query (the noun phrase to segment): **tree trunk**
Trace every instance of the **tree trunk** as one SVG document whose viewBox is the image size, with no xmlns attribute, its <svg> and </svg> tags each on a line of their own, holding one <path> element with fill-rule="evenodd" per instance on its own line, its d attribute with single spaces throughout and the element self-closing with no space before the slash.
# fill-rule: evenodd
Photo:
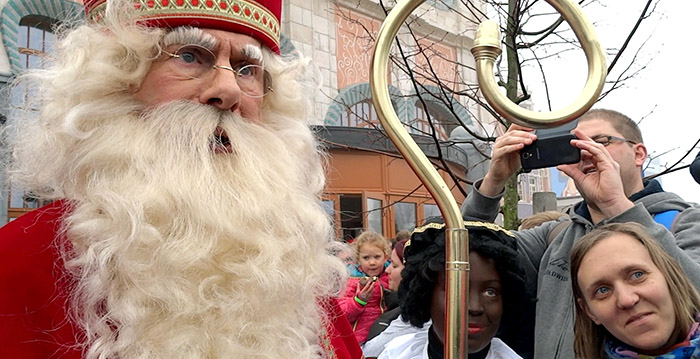
<svg viewBox="0 0 700 359">
<path fill-rule="evenodd" d="M 517 189 L 517 173 L 509 178 L 506 184 L 504 198 L 504 204 L 502 210 L 504 217 L 503 227 L 513 230 L 517 229 L 519 225 L 518 210 L 519 195 Z"/>
<path fill-rule="evenodd" d="M 512 101 L 517 103 L 518 97 L 518 83 L 520 66 L 518 60 L 515 37 L 518 30 L 517 25 L 519 22 L 518 0 L 509 0 L 508 5 L 509 15 L 507 21 L 505 34 L 506 54 L 508 73 L 506 85 L 506 95 Z M 507 182 L 505 190 L 503 209 L 504 221 L 504 227 L 508 229 L 517 229 L 519 224 L 518 211 L 517 212 L 519 197 L 517 190 L 517 179 L 518 171 Z"/>
</svg>

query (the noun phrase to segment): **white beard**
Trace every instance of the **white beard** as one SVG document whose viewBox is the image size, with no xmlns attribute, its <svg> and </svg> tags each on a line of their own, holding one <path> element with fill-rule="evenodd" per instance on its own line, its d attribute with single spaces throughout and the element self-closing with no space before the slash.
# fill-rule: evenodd
<svg viewBox="0 0 700 359">
<path fill-rule="evenodd" d="M 300 121 L 266 114 L 266 124 L 252 124 L 229 112 L 189 102 L 177 102 L 161 106 L 141 116 L 133 115 L 104 119 L 87 137 L 67 149 L 75 159 L 70 168 L 74 183 L 64 193 L 74 207 L 65 222 L 66 235 L 72 247 L 65 261 L 77 284 L 72 300 L 74 313 L 87 338 L 88 358 L 316 358 L 324 356 L 319 343 L 325 319 L 316 299 L 336 293 L 344 268 L 328 251 L 332 236 L 328 219 L 318 201 L 323 182 L 322 162 L 309 130 Z M 217 125 L 227 132 L 234 154 L 214 154 L 209 145 Z"/>
</svg>

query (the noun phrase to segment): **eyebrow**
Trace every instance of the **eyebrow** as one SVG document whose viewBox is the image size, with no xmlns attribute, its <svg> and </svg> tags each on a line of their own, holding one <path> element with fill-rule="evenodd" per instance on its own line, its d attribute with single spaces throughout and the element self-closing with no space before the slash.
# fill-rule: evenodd
<svg viewBox="0 0 700 359">
<path fill-rule="evenodd" d="M 251 44 L 246 44 L 241 50 L 241 55 L 245 58 L 251 60 L 253 60 L 262 65 L 263 63 L 263 56 L 261 48 L 255 46 Z"/>
<path fill-rule="evenodd" d="M 487 280 L 482 282 L 482 283 L 487 284 L 501 284 L 501 280 L 499 279 L 495 279 L 496 278 L 492 279 L 487 279 Z"/>
<path fill-rule="evenodd" d="M 188 27 L 177 27 L 165 35 L 163 39 L 163 46 L 193 44 L 201 46 L 213 51 L 218 43 L 216 38 L 198 28 Z"/>
</svg>

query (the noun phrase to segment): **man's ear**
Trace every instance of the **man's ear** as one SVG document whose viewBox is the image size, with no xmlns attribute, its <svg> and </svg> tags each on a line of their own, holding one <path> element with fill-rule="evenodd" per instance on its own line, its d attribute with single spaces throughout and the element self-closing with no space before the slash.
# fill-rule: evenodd
<svg viewBox="0 0 700 359">
<path fill-rule="evenodd" d="M 599 320 L 597 318 L 589 309 L 587 305 L 581 298 L 577 298 L 576 303 L 577 301 L 577 304 L 586 314 L 596 325 L 600 325 L 601 324 Z"/>
<path fill-rule="evenodd" d="M 638 143 L 633 145 L 633 149 L 635 156 L 635 161 L 636 167 L 637 167 L 641 168 L 646 160 L 648 155 L 647 150 L 644 144 L 642 143 Z"/>
</svg>

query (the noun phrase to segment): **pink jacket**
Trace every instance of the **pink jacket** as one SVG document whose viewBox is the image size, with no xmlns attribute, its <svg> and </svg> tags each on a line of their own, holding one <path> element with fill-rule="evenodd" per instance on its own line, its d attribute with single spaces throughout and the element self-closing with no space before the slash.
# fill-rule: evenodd
<svg viewBox="0 0 700 359">
<path fill-rule="evenodd" d="M 361 344 L 365 342 L 370 328 L 379 316 L 385 311 L 385 307 L 382 288 L 388 288 L 389 275 L 384 271 L 379 277 L 378 282 L 374 285 L 372 295 L 367 304 L 363 306 L 356 302 L 354 298 L 358 290 L 360 277 L 349 277 L 344 295 L 338 301 L 341 308 L 347 317 L 353 328 L 356 339 Z"/>
</svg>

